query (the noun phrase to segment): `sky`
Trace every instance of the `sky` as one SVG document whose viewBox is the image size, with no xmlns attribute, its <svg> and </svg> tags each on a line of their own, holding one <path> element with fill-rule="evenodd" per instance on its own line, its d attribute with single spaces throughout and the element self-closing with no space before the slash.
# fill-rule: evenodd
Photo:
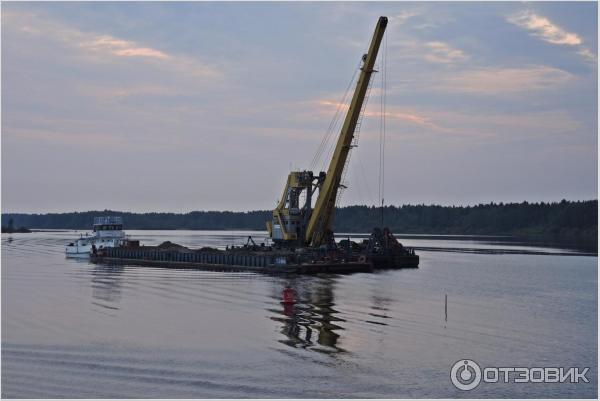
<svg viewBox="0 0 600 401">
<path fill-rule="evenodd" d="M 127 211 L 258 210 L 272 209 L 281 195 L 289 169 L 308 169 L 371 38 L 378 16 L 389 17 L 387 30 L 358 141 L 351 156 L 340 205 L 379 204 L 379 189 L 382 77 L 385 66 L 386 125 L 384 198 L 386 204 L 469 205 L 490 202 L 581 200 L 597 198 L 597 6 L 596 2 L 336 3 L 2 3 L 2 75 L 1 144 L 2 212 L 60 212 L 110 209 Z M 327 159 L 315 164 L 320 170 Z"/>
</svg>

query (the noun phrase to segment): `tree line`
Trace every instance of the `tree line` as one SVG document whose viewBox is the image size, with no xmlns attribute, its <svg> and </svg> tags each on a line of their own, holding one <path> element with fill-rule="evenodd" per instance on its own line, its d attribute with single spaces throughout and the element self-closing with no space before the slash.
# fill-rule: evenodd
<svg viewBox="0 0 600 401">
<path fill-rule="evenodd" d="M 398 233 L 434 234 L 494 235 L 547 236 L 569 237 L 595 241 L 597 237 L 597 200 L 581 201 L 562 201 L 558 202 L 520 203 L 493 203 L 470 206 L 411 205 L 379 207 L 369 206 L 349 206 L 336 209 L 334 228 L 336 232 L 355 232 L 368 233 L 376 226 L 381 226 L 383 213 L 383 225 Z M 271 218 L 271 211 L 265 210 L 242 212 L 220 211 L 195 211 L 187 213 L 139 213 L 106 210 L 81 212 L 36 214 L 9 213 L 2 215 L 2 225 L 12 219 L 15 226 L 39 229 L 89 229 L 95 216 L 118 215 L 123 217 L 126 229 L 157 229 L 222 230 L 242 229 L 265 230 L 265 222 Z"/>
<path fill-rule="evenodd" d="M 12 218 L 8 218 L 8 225 L 5 226 L 3 223 L 1 227 L 1 232 L 4 233 L 28 233 L 31 231 L 30 230 L 24 227 L 16 227 L 15 228 L 14 223 Z"/>
</svg>

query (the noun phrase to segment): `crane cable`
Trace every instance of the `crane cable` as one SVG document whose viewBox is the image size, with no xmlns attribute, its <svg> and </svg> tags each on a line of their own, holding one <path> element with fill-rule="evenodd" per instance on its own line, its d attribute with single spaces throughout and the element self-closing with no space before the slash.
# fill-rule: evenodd
<svg viewBox="0 0 600 401">
<path fill-rule="evenodd" d="M 380 120 L 380 137 L 379 158 L 380 156 L 379 165 L 379 197 L 381 204 L 381 223 L 382 229 L 384 224 L 384 201 L 385 179 L 385 153 L 386 131 L 386 99 L 387 95 L 386 91 L 387 87 L 387 34 L 384 34 L 384 48 L 382 53 L 381 68 L 381 87 Z"/>
<path fill-rule="evenodd" d="M 358 142 L 362 126 L 362 122 L 364 118 L 370 96 L 371 90 L 373 86 L 374 78 L 369 80 L 369 81 L 363 104 L 362 104 L 354 134 L 352 144 L 350 147 L 344 166 L 340 183 L 345 184 L 347 175 L 350 168 L 350 162 L 354 147 L 358 147 Z M 336 208 L 340 203 L 341 199 L 345 189 L 345 185 L 343 185 L 342 185 L 337 195 L 336 202 Z"/>
<path fill-rule="evenodd" d="M 326 171 L 333 156 L 337 142 L 338 135 L 333 134 L 339 134 L 343 126 L 345 120 L 345 116 L 350 106 L 352 99 L 353 87 L 355 87 L 358 79 L 358 73 L 361 67 L 361 59 L 348 86 L 343 100 L 339 106 L 339 114 L 328 138 L 328 141 L 325 145 L 323 150 L 320 171 Z"/>
<path fill-rule="evenodd" d="M 328 147 L 329 142 L 335 129 L 338 125 L 342 110 L 346 107 L 347 98 L 353 83 L 360 68 L 360 60 L 357 66 L 354 71 L 354 73 L 344 93 L 340 102 L 337 106 L 336 111 L 326 131 L 321 140 L 321 142 L 310 164 L 309 170 L 313 170 L 317 165 L 322 157 L 324 152 Z"/>
<path fill-rule="evenodd" d="M 355 128 L 351 146 L 346 157 L 346 163 L 344 163 L 344 167 L 342 170 L 342 176 L 340 182 L 340 188 L 337 194 L 335 202 L 335 207 L 338 207 L 342 198 L 345 189 L 346 177 L 350 168 L 350 161 L 352 154 L 352 150 L 354 147 L 358 147 L 358 140 L 360 136 L 360 130 L 362 126 L 362 120 L 364 119 L 366 110 L 369 103 L 369 98 L 371 95 L 371 90 L 373 87 L 373 79 L 370 79 L 367 88 L 367 92 L 361 108 L 360 113 L 358 117 L 358 121 Z"/>
</svg>

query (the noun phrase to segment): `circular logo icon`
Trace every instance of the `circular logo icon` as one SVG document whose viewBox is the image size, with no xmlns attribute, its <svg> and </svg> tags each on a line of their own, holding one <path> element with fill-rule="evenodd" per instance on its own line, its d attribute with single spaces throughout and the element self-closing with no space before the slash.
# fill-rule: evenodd
<svg viewBox="0 0 600 401">
<path fill-rule="evenodd" d="M 464 359 L 456 362 L 453 366 L 450 374 L 453 385 L 459 389 L 465 391 L 471 390 L 477 387 L 481 381 L 482 376 L 480 366 L 475 362 L 468 359 Z"/>
</svg>

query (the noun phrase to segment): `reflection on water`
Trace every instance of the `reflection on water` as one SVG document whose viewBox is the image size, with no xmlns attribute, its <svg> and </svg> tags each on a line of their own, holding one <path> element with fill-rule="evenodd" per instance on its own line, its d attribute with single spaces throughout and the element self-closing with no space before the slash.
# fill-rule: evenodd
<svg viewBox="0 0 600 401">
<path fill-rule="evenodd" d="M 295 294 L 295 303 L 286 302 L 281 296 L 281 308 L 269 310 L 278 315 L 270 316 L 272 320 L 282 323 L 281 333 L 285 335 L 286 339 L 278 341 L 288 346 L 314 350 L 325 353 L 334 353 L 345 351 L 337 345 L 338 339 L 344 328 L 336 324 L 345 320 L 336 316 L 338 312 L 335 310 L 334 295 L 335 278 L 331 276 L 324 276 L 310 279 L 296 277 L 288 280 L 285 286 L 278 285 L 277 289 L 281 295 L 288 289 L 292 289 Z"/>
<path fill-rule="evenodd" d="M 369 314 L 370 316 L 381 319 L 389 319 L 388 312 L 388 305 L 391 305 L 392 300 L 388 298 L 383 296 L 373 295 L 371 298 L 371 304 L 370 306 L 372 310 Z M 377 321 L 369 320 L 368 323 L 386 326 L 388 324 L 382 321 Z"/>
<path fill-rule="evenodd" d="M 92 296 L 95 300 L 93 304 L 107 309 L 114 310 L 119 309 L 118 303 L 121 296 L 121 288 L 122 274 L 124 269 L 122 266 L 114 265 L 98 265 L 94 264 L 91 270 L 91 278 Z"/>
<path fill-rule="evenodd" d="M 449 370 L 457 360 L 469 357 L 486 366 L 590 366 L 590 384 L 570 384 L 481 386 L 467 395 L 474 397 L 550 398 L 595 397 L 597 389 L 597 258 L 579 255 L 565 256 L 468 253 L 474 247 L 490 249 L 491 245 L 474 241 L 463 243 L 464 252 L 422 252 L 419 269 L 385 271 L 347 275 L 275 276 L 243 272 L 221 272 L 153 267 L 93 265 L 86 260 L 64 258 L 64 244 L 76 235 L 72 231 L 2 235 L 2 397 L 9 398 L 149 398 L 340 398 L 434 398 L 465 397 L 449 382 Z M 243 242 L 249 233 L 228 233 L 157 231 L 140 233 L 146 243 L 175 242 L 191 246 L 225 246 L 237 237 Z M 406 240 L 407 245 L 459 248 L 458 240 Z M 511 251 L 521 246 L 501 245 Z M 564 250 L 545 249 L 558 254 Z"/>
</svg>

